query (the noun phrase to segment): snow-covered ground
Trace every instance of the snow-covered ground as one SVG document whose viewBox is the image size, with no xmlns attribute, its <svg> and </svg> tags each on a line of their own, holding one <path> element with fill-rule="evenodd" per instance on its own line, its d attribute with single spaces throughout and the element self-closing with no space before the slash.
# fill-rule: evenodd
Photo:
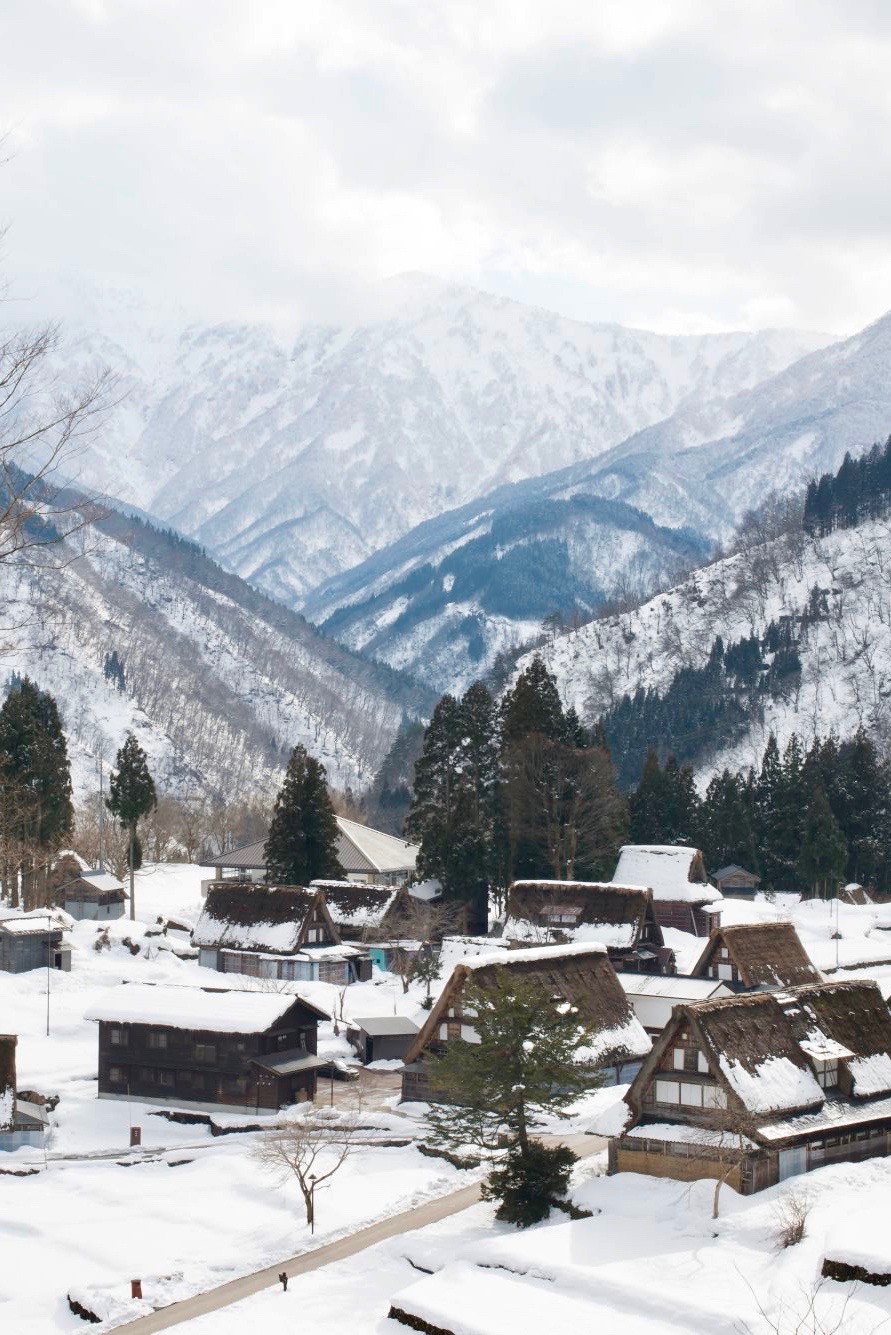
<svg viewBox="0 0 891 1335">
<path fill-rule="evenodd" d="M 110 925 L 111 949 L 96 952 L 97 924 L 74 925 L 72 973 L 50 973 L 50 1037 L 46 1037 L 47 973 L 0 974 L 0 1030 L 18 1033 L 18 1087 L 60 1096 L 46 1150 L 26 1149 L 0 1155 L 0 1330 L 29 1335 L 84 1329 L 66 1304 L 71 1291 L 108 1312 L 110 1324 L 284 1258 L 309 1244 L 296 1191 L 267 1177 L 251 1155 L 257 1133 L 213 1137 L 206 1126 L 173 1124 L 148 1106 L 96 1098 L 97 1033 L 83 1015 L 109 987 L 126 979 L 200 987 L 221 980 L 168 948 L 188 945 L 186 933 L 145 936 L 159 915 L 187 923 L 197 918 L 207 867 L 161 865 L 144 868 L 137 880 L 138 923 L 120 919 Z M 298 1321 L 325 1334 L 386 1331 L 390 1297 L 424 1277 L 406 1260 L 438 1271 L 449 1265 L 473 1268 L 443 1271 L 442 1284 L 468 1296 L 485 1287 L 475 1307 L 481 1320 L 498 1297 L 476 1264 L 492 1253 L 492 1264 L 535 1270 L 536 1277 L 505 1274 L 503 1282 L 573 1299 L 594 1325 L 622 1313 L 621 1331 L 737 1330 L 720 1322 L 721 1303 L 728 1294 L 753 1331 L 761 1332 L 749 1283 L 764 1303 L 796 1302 L 809 1287 L 830 1218 L 829 1191 L 839 1188 L 836 1223 L 855 1189 L 863 1209 L 891 1187 L 891 1164 L 830 1168 L 805 1180 L 825 1204 L 814 1212 L 814 1240 L 778 1257 L 771 1251 L 769 1220 L 776 1192 L 741 1203 L 726 1190 L 726 1216 L 712 1233 L 705 1189 L 628 1176 L 606 1181 L 602 1155 L 578 1166 L 578 1202 L 603 1214 L 568 1231 L 562 1216 L 534 1234 L 518 1235 L 495 1224 L 488 1205 L 293 1282 L 287 1296 L 278 1289 L 187 1326 L 198 1335 L 260 1329 L 290 1333 Z M 316 1244 L 459 1186 L 473 1177 L 407 1146 L 362 1146 L 319 1196 Z M 726 922 L 791 917 L 817 964 L 834 967 L 837 926 L 839 960 L 891 987 L 891 938 L 876 925 L 891 918 L 889 909 L 794 902 L 726 903 Z M 422 985 L 404 992 L 399 979 L 380 975 L 346 990 L 345 1016 L 400 1013 L 422 1022 Z M 414 1140 L 424 1109 L 419 1104 L 399 1111 L 386 1107 L 367 1116 L 389 1139 Z M 624 1089 L 600 1090 L 575 1108 L 572 1129 L 589 1129 Z M 331 1014 L 339 1005 L 338 988 L 319 983 L 294 985 Z M 320 1051 L 345 1056 L 346 1042 L 328 1022 L 320 1028 Z M 697 957 L 703 942 L 673 932 L 683 968 Z M 463 949 L 454 941 L 447 947 L 440 987 Z M 858 1294 L 847 1313 L 871 1311 L 872 1291 Z M 129 1300 L 129 1281 L 142 1278 L 146 1303 Z M 661 1315 L 646 1296 L 665 1289 L 669 1308 Z M 142 1127 L 142 1149 L 129 1151 L 131 1124 Z M 466 1327 L 474 1335 L 504 1329 L 490 1322 Z M 470 953 L 493 948 L 482 942 L 466 947 Z M 228 984 L 250 986 L 250 979 L 226 978 Z M 218 1123 L 247 1120 L 219 1114 Z M 141 947 L 133 956 L 124 938 Z"/>
</svg>

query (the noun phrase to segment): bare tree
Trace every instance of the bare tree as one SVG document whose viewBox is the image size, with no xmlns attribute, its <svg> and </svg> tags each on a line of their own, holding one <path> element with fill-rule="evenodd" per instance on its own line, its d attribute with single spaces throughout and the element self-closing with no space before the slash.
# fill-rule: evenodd
<svg viewBox="0 0 891 1335">
<path fill-rule="evenodd" d="M 264 1135 L 254 1153 L 261 1166 L 282 1181 L 296 1180 L 304 1203 L 307 1225 L 314 1225 L 314 1193 L 321 1184 L 329 1180 L 340 1170 L 355 1147 L 360 1125 L 361 1102 L 357 1096 L 347 1111 L 321 1108 L 308 1104 L 282 1125 Z"/>
</svg>

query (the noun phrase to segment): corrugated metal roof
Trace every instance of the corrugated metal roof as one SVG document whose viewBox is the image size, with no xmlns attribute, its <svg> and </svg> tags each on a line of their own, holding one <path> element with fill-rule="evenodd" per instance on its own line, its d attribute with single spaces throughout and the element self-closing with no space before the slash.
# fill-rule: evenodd
<svg viewBox="0 0 891 1335">
<path fill-rule="evenodd" d="M 339 831 L 337 842 L 338 859 L 344 871 L 350 873 L 408 874 L 414 871 L 419 850 L 418 846 L 386 833 L 337 816 Z M 215 865 L 243 870 L 262 870 L 266 868 L 265 840 L 260 840 L 223 854 L 215 861 Z"/>
</svg>

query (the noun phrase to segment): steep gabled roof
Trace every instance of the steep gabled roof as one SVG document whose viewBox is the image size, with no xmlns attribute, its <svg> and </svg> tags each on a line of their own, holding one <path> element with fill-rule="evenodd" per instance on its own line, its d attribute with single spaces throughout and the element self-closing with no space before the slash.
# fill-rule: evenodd
<svg viewBox="0 0 891 1335">
<path fill-rule="evenodd" d="M 415 869 L 419 847 L 395 836 L 338 816 L 339 837 L 337 843 L 338 859 L 345 872 L 362 872 L 383 874 L 412 873 Z"/>
<path fill-rule="evenodd" d="M 210 885 L 204 907 L 193 932 L 193 944 L 200 946 L 284 954 L 296 952 L 304 942 L 308 922 L 314 917 L 321 917 L 327 924 L 330 943 L 340 944 L 340 935 L 328 912 L 323 893 L 293 886 L 277 887 L 263 883 L 222 881 Z"/>
<path fill-rule="evenodd" d="M 454 1006 L 470 978 L 479 987 L 493 986 L 506 970 L 539 985 L 548 1005 L 558 998 L 569 1003 L 577 1010 L 580 1021 L 592 1027 L 591 1060 L 600 1065 L 608 1065 L 617 1060 L 642 1055 L 650 1050 L 650 1040 L 637 1019 L 602 945 L 592 943 L 492 952 L 469 959 L 456 966 L 406 1057 L 406 1063 L 414 1062 L 435 1038 L 449 1008 Z"/>
<path fill-rule="evenodd" d="M 721 901 L 721 894 L 709 884 L 701 852 L 695 848 L 683 846 L 627 845 L 621 848 L 613 882 L 625 886 L 638 886 L 650 888 L 656 901 L 683 902 L 693 905 Z"/>
<path fill-rule="evenodd" d="M 736 873 L 742 873 L 747 877 L 751 877 L 758 883 L 761 879 L 757 874 L 737 864 L 729 864 L 713 872 L 713 879 L 717 880 L 728 875 Z"/>
<path fill-rule="evenodd" d="M 508 893 L 507 914 L 503 935 L 506 939 L 531 942 L 551 939 L 557 931 L 561 939 L 574 942 L 599 942 L 609 947 L 632 947 L 640 942 L 648 917 L 650 921 L 650 937 L 654 944 L 662 944 L 662 933 L 655 921 L 650 892 L 642 887 L 594 882 L 539 880 L 521 880 L 513 883 Z M 549 925 L 548 918 L 562 909 L 578 913 L 576 921 Z"/>
<path fill-rule="evenodd" d="M 395 887 L 379 887 L 339 882 L 313 882 L 310 888 L 322 890 L 331 917 L 341 933 L 360 934 L 380 928 L 400 891 Z"/>
<path fill-rule="evenodd" d="M 256 1033 L 266 1031 L 298 1003 L 322 1019 L 329 1018 L 323 1010 L 297 992 L 277 993 L 231 989 L 208 989 L 184 986 L 143 983 L 123 983 L 101 995 L 84 1015 L 86 1020 L 151 1025 L 192 1030 L 228 1033 Z"/>
<path fill-rule="evenodd" d="M 714 1059 L 728 1087 L 749 1113 L 759 1115 L 777 1112 L 789 1113 L 820 1106 L 825 1096 L 775 994 L 754 993 L 722 1000 L 705 1002 L 685 1008 L 702 1041 L 703 1050 Z"/>
<path fill-rule="evenodd" d="M 691 972 L 693 977 L 706 977 L 722 947 L 727 949 L 729 961 L 735 965 L 741 981 L 748 988 L 796 987 L 822 981 L 822 976 L 808 956 L 791 922 L 768 922 L 733 925 L 714 929 L 704 950 Z"/>
<path fill-rule="evenodd" d="M 867 979 L 854 979 L 849 981 L 829 982 L 798 988 L 786 998 L 781 994 L 780 999 L 797 1040 L 816 1050 L 825 1042 L 830 1054 L 850 1052 L 845 1064 L 853 1080 L 853 1095 L 857 1098 L 891 1092 L 891 1015 L 876 983 Z"/>
</svg>

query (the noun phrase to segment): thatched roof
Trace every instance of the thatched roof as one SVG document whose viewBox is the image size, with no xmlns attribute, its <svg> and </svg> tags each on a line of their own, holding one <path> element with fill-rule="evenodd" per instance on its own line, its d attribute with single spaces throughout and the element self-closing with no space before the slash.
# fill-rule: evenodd
<svg viewBox="0 0 891 1335">
<path fill-rule="evenodd" d="M 456 966 L 406 1057 L 406 1064 L 415 1061 L 429 1044 L 436 1041 L 440 1026 L 450 1008 L 456 1006 L 469 980 L 481 988 L 493 987 L 506 970 L 541 987 L 543 1004 L 569 1003 L 577 1012 L 581 1023 L 591 1026 L 593 1036 L 591 1047 L 593 1065 L 607 1066 L 618 1060 L 642 1055 L 650 1050 L 650 1041 L 636 1018 L 603 946 L 596 944 L 576 944 L 564 946 L 553 945 L 530 949 L 488 953 L 466 960 Z"/>
<path fill-rule="evenodd" d="M 303 945 L 309 920 L 320 917 L 325 921 L 330 939 L 326 944 L 340 944 L 340 936 L 326 909 L 324 893 L 293 886 L 272 886 L 262 883 L 221 881 L 209 886 L 205 904 L 192 935 L 193 945 L 240 950 L 256 950 L 280 954 L 294 953 Z"/>
<path fill-rule="evenodd" d="M 0 1035 L 0 1131 L 12 1129 L 15 1123 L 16 1103 L 16 1051 L 17 1037 L 13 1035 Z"/>
<path fill-rule="evenodd" d="M 865 978 L 847 981 L 824 983 L 796 989 L 784 1009 L 798 1041 L 817 1052 L 825 1040 L 830 1056 L 837 1048 L 852 1055 L 845 1060 L 852 1077 L 854 1097 L 863 1097 L 891 1091 L 891 1015 L 876 983 Z"/>
<path fill-rule="evenodd" d="M 707 977 L 713 964 L 721 963 L 721 949 L 728 951 L 727 962 L 735 965 L 741 982 L 748 988 L 794 987 L 820 982 L 822 977 L 808 956 L 791 921 L 732 925 L 713 929 L 704 951 L 690 973 L 695 977 Z"/>
<path fill-rule="evenodd" d="M 637 886 L 624 886 L 612 883 L 541 880 L 522 880 L 512 883 L 507 896 L 507 913 L 503 935 L 508 940 L 539 942 L 549 939 L 577 942 L 596 941 L 610 947 L 633 947 L 641 941 L 648 919 L 650 926 L 649 940 L 658 946 L 663 943 L 662 931 L 655 922 L 650 891 Z"/>
<path fill-rule="evenodd" d="M 693 905 L 721 901 L 721 894 L 709 883 L 701 851 L 688 846 L 626 845 L 621 848 L 613 882 L 621 885 L 651 888 L 655 901 L 681 902 Z"/>
<path fill-rule="evenodd" d="M 361 935 L 370 930 L 380 928 L 398 893 L 396 888 L 329 882 L 324 882 L 315 887 L 323 890 L 329 913 L 341 932 Z"/>
</svg>

